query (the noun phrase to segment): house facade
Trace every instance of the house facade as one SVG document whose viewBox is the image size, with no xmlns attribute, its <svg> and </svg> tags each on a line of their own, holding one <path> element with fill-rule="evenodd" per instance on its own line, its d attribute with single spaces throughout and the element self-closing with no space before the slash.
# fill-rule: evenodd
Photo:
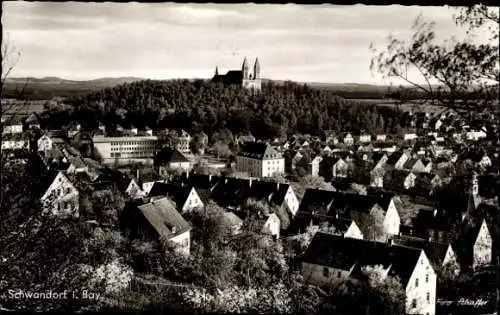
<svg viewBox="0 0 500 315">
<path fill-rule="evenodd" d="M 483 220 L 478 233 L 475 241 L 473 245 L 473 255 L 472 266 L 473 270 L 483 267 L 491 265 L 492 261 L 492 238 L 486 222 L 487 221 Z"/>
<path fill-rule="evenodd" d="M 104 163 L 128 163 L 133 161 L 152 162 L 152 159 L 155 155 L 158 138 L 155 136 L 134 136 L 114 137 L 94 136 L 92 139 L 94 147 L 102 157 Z"/>
<path fill-rule="evenodd" d="M 257 142 L 255 143 L 243 143 L 240 151 L 236 158 L 236 168 L 238 171 L 247 173 L 252 177 L 270 177 L 276 174 L 283 174 L 285 171 L 285 161 L 281 153 L 277 151 L 266 143 Z"/>
<path fill-rule="evenodd" d="M 70 180 L 65 176 L 63 172 L 58 172 L 41 198 L 43 212 L 48 214 L 55 215 L 70 216 L 79 217 L 79 192 Z"/>
</svg>

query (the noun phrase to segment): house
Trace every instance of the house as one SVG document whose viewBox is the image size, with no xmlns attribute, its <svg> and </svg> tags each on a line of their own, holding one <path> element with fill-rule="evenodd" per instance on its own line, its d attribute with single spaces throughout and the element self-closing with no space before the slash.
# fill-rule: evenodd
<svg viewBox="0 0 500 315">
<path fill-rule="evenodd" d="M 479 166 L 483 168 L 487 168 L 491 166 L 492 162 L 490 158 L 486 153 L 480 152 L 470 151 L 468 151 L 458 156 L 457 162 L 461 162 L 462 163 L 468 160 L 469 160 L 477 166 Z"/>
<path fill-rule="evenodd" d="M 363 229 L 370 228 L 365 224 L 371 221 L 370 218 L 374 215 L 375 211 L 379 210 L 383 213 L 384 217 L 383 225 L 384 233 L 388 235 L 395 235 L 399 233 L 400 218 L 392 197 L 388 195 L 387 196 L 363 195 L 315 189 L 307 189 L 301 201 L 297 215 L 306 213 L 315 216 L 342 218 L 354 220 L 365 236 L 369 234 Z"/>
<path fill-rule="evenodd" d="M 400 191 L 401 189 L 408 190 L 415 186 L 416 175 L 409 171 L 394 169 L 396 170 L 389 171 L 384 174 L 384 186 L 388 188 L 396 191 Z"/>
<path fill-rule="evenodd" d="M 377 134 L 376 137 L 376 141 L 382 141 L 380 142 L 386 141 L 387 137 L 385 134 Z"/>
<path fill-rule="evenodd" d="M 435 191 L 435 190 L 443 185 L 443 181 L 439 175 L 438 174 L 428 173 L 417 173 L 416 176 L 415 182 L 415 186 L 417 190 L 421 192 L 425 195 L 432 195 Z"/>
<path fill-rule="evenodd" d="M 405 168 L 404 167 L 405 163 L 409 160 L 410 156 L 407 152 L 395 152 L 390 155 L 385 163 L 387 167 L 401 170 Z"/>
<path fill-rule="evenodd" d="M 386 172 L 385 168 L 384 168 L 380 166 L 375 166 L 370 172 L 370 186 L 375 187 L 383 188 L 384 186 L 384 177 Z"/>
<path fill-rule="evenodd" d="M 60 148 L 51 149 L 42 151 L 38 151 L 38 156 L 40 160 L 42 165 L 48 170 L 54 170 L 65 171 L 69 168 L 70 164 L 67 158 L 63 152 Z"/>
<path fill-rule="evenodd" d="M 166 147 L 156 154 L 154 161 L 155 168 L 157 169 L 160 176 L 165 176 L 168 174 L 168 170 L 172 170 L 175 169 L 180 170 L 187 171 L 191 169 L 191 163 L 179 150 Z"/>
<path fill-rule="evenodd" d="M 436 298 L 436 273 L 424 250 L 391 243 L 385 243 L 373 242 L 318 232 L 315 235 L 302 258 L 302 272 L 304 279 L 308 282 L 318 285 L 333 283 L 348 278 L 358 278 L 363 267 L 372 266 L 382 266 L 383 276 L 397 276 L 400 280 L 405 292 L 405 304 L 406 314 L 435 314 Z"/>
<path fill-rule="evenodd" d="M 49 173 L 45 181 L 49 185 L 40 199 L 41 201 L 43 212 L 47 214 L 79 217 L 79 192 L 75 186 L 62 171 Z"/>
<path fill-rule="evenodd" d="M 296 196 L 291 185 L 284 183 L 278 183 L 248 179 L 224 178 L 214 185 L 210 190 L 210 197 L 221 206 L 233 210 L 241 210 L 248 200 L 251 199 L 264 202 L 274 209 L 280 221 L 280 225 L 283 230 L 287 229 L 290 222 L 298 211 L 299 205 L 299 201 Z"/>
<path fill-rule="evenodd" d="M 417 134 L 413 132 L 406 132 L 405 134 L 404 132 L 403 138 L 405 141 L 409 141 L 414 140 L 418 138 Z"/>
<path fill-rule="evenodd" d="M 416 173 L 420 173 L 425 171 L 425 167 L 421 159 L 417 158 L 411 158 L 404 164 L 404 168 L 412 172 Z"/>
<path fill-rule="evenodd" d="M 147 197 L 169 197 L 176 204 L 177 208 L 182 213 L 188 212 L 197 209 L 201 209 L 205 206 L 202 201 L 195 188 L 193 187 L 178 185 L 167 183 L 156 182 L 153 185 Z"/>
<path fill-rule="evenodd" d="M 131 178 L 127 176 L 124 176 L 118 180 L 117 181 L 118 186 L 120 190 L 133 199 L 138 199 L 142 198 L 147 195 L 146 194 L 141 188 L 137 180 L 138 179 Z"/>
<path fill-rule="evenodd" d="M 3 135 L 2 134 L 2 139 L 1 146 L 2 150 L 24 150 L 22 149 L 29 150 L 30 148 L 30 142 L 29 135 L 25 133 L 22 133 L 10 132 Z"/>
<path fill-rule="evenodd" d="M 191 227 L 189 224 L 176 209 L 174 204 L 167 198 L 162 198 L 138 206 L 129 214 L 127 228 L 127 234 L 133 239 L 137 238 L 144 239 L 155 239 L 173 246 L 174 250 L 184 254 L 189 255 L 190 251 L 191 236 L 190 235 Z"/>
<path fill-rule="evenodd" d="M 254 177 L 270 177 L 276 174 L 283 174 L 285 171 L 285 163 L 282 154 L 266 143 L 258 142 L 252 143 L 245 143 L 241 145 L 241 149 L 236 158 L 236 169 L 241 172 L 245 172 Z"/>
<path fill-rule="evenodd" d="M 362 132 L 359 137 L 359 142 L 364 143 L 370 143 L 372 139 L 372 135 L 364 132 Z"/>
<path fill-rule="evenodd" d="M 463 240 L 459 243 L 463 249 L 461 253 L 462 259 L 462 264 L 472 268 L 472 270 L 477 270 L 484 267 L 491 266 L 493 261 L 493 242 L 490 228 L 484 218 L 480 225 L 469 227 L 464 235 Z"/>
<path fill-rule="evenodd" d="M 308 174 L 315 177 L 319 175 L 319 170 L 320 164 L 323 159 L 321 156 L 316 156 L 308 165 Z"/>
<path fill-rule="evenodd" d="M 349 171 L 349 164 L 341 158 L 340 157 L 336 157 L 333 161 L 332 170 L 332 176 L 335 177 L 347 178 Z"/>
<path fill-rule="evenodd" d="M 3 128 L 2 130 L 2 134 L 13 134 L 22 133 L 23 131 L 23 121 L 24 117 L 21 115 L 3 115 L 1 124 Z"/>
<path fill-rule="evenodd" d="M 177 138 L 176 149 L 181 152 L 184 153 L 189 153 L 190 151 L 191 136 L 185 131 L 186 130 L 181 129 L 180 133 Z"/>
<path fill-rule="evenodd" d="M 343 139 L 343 143 L 347 145 L 353 145 L 354 143 L 354 138 L 351 133 L 348 132 Z"/>
<path fill-rule="evenodd" d="M 354 220 L 348 219 L 342 219 L 330 217 L 325 218 L 321 217 L 311 217 L 311 221 L 309 224 L 317 225 L 320 232 L 332 234 L 337 235 L 341 235 L 345 237 L 360 239 L 364 237 L 362 232 Z"/>
<path fill-rule="evenodd" d="M 399 245 L 423 249 L 429 259 L 435 270 L 439 270 L 446 267 L 450 268 L 458 275 L 460 270 L 460 266 L 458 261 L 457 256 L 450 243 L 437 242 L 426 239 L 410 236 L 400 234 L 399 236 L 393 236 L 391 239 L 394 244 L 399 244 Z"/>
<path fill-rule="evenodd" d="M 49 132 L 41 136 L 37 141 L 37 145 L 38 151 L 43 151 L 55 149 L 54 148 L 55 145 L 64 143 L 64 141 L 62 138 L 55 136 L 57 135 L 53 132 Z"/>
</svg>

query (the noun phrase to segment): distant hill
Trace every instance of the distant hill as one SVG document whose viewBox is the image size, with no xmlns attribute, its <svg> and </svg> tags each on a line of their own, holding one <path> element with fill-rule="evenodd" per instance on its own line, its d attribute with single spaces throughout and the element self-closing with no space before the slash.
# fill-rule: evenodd
<svg viewBox="0 0 500 315">
<path fill-rule="evenodd" d="M 109 87 L 114 87 L 121 84 L 144 80 L 143 78 L 129 77 L 107 78 L 100 78 L 92 80 L 85 80 L 81 81 L 64 79 L 57 77 L 47 77 L 41 78 L 26 77 L 22 78 L 7 78 L 5 85 L 6 91 L 5 98 L 16 98 L 20 97 L 32 99 L 43 100 L 50 99 L 54 97 L 67 97 L 89 93 Z"/>
<path fill-rule="evenodd" d="M 130 83 L 135 81 L 148 80 L 144 78 L 132 77 L 116 77 L 118 78 L 107 77 L 90 80 L 71 80 L 49 76 L 51 77 L 35 78 L 30 77 L 20 78 L 8 78 L 6 81 L 6 97 L 17 98 L 20 90 L 24 89 L 23 94 L 24 98 L 44 100 L 49 99 L 56 96 L 61 97 L 67 97 L 84 94 L 97 91 L 106 88 L 114 87 L 126 83 Z M 313 88 L 331 91 L 341 97 L 352 99 L 386 99 L 390 97 L 391 87 L 387 85 L 379 85 L 348 83 L 332 83 L 310 82 L 294 82 L 301 85 L 306 84 Z M 271 81 L 279 86 L 292 81 L 263 79 L 264 83 Z M 197 79 L 185 79 L 192 82 Z M 199 79 L 203 81 L 207 81 L 207 79 Z M 410 88 L 408 90 L 415 90 Z"/>
</svg>

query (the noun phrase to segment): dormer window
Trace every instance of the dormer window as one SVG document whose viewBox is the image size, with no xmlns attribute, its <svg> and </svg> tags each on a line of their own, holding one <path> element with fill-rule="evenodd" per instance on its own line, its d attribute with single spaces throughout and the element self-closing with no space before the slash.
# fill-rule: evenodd
<svg viewBox="0 0 500 315">
<path fill-rule="evenodd" d="M 419 283 L 419 279 L 417 279 L 419 278 L 415 279 L 415 287 L 418 287 Z"/>
</svg>

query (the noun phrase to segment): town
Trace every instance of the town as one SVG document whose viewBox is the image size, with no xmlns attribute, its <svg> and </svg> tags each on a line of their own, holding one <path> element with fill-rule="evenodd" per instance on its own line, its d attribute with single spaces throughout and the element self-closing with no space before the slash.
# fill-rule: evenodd
<svg viewBox="0 0 500 315">
<path fill-rule="evenodd" d="M 497 274 L 500 165 L 498 134 L 500 130 L 498 114 L 488 108 L 472 111 L 434 103 L 432 99 L 414 98 L 397 104 L 386 98 L 374 105 L 338 97 L 335 92 L 287 81 L 280 84 L 264 79 L 266 56 L 234 60 L 242 66 L 223 74 L 218 64 L 210 80 L 139 80 L 69 97 L 54 96 L 45 100 L 2 97 L 1 147 L 2 159 L 2 223 L 0 246 L 0 310 L 40 310 L 133 311 L 230 312 L 364 314 L 492 314 L 497 304 Z M 64 298 L 26 299 L 17 296 L 45 296 L 45 291 Z"/>
</svg>

